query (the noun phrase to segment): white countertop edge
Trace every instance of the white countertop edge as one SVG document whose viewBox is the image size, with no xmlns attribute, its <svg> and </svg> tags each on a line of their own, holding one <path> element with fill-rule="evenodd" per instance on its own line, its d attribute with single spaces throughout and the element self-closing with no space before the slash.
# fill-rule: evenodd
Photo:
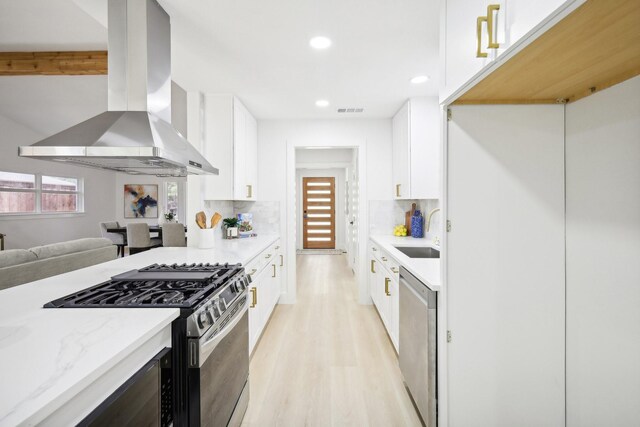
<svg viewBox="0 0 640 427">
<path fill-rule="evenodd" d="M 379 245 L 397 262 L 422 282 L 430 289 L 437 292 L 441 290 L 440 279 L 440 273 L 439 268 L 436 277 L 429 277 L 417 266 L 420 262 L 418 258 L 411 258 L 399 251 L 393 246 L 412 247 L 431 247 L 440 251 L 442 249 L 424 238 L 417 239 L 409 237 L 399 237 L 388 235 L 369 235 L 370 239 Z"/>
<path fill-rule="evenodd" d="M 168 308 L 164 309 L 154 309 L 168 312 L 164 320 L 146 332 L 139 340 L 122 349 L 106 362 L 99 366 L 80 380 L 76 382 L 50 400 L 45 404 L 29 414 L 25 414 L 23 419 L 18 420 L 8 417 L 2 421 L 1 425 L 8 421 L 11 424 L 30 425 L 34 425 L 44 421 L 47 417 L 66 404 L 92 384 L 95 381 L 107 373 L 148 341 L 159 333 L 175 319 L 179 316 L 180 310 L 173 308 Z M 145 360 L 140 367 L 149 361 Z"/>
</svg>

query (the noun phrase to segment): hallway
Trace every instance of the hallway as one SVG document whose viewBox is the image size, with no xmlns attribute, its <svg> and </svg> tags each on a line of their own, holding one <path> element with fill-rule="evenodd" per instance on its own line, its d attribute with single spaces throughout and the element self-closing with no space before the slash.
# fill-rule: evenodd
<svg viewBox="0 0 640 427">
<path fill-rule="evenodd" d="M 358 305 L 356 284 L 345 255 L 298 255 L 297 260 L 298 282 L 297 288 L 298 302 L 294 305 L 278 305 L 257 347 L 250 366 L 251 398 L 242 426 L 420 426 L 419 421 L 408 395 L 404 388 L 395 352 L 374 307 Z"/>
</svg>

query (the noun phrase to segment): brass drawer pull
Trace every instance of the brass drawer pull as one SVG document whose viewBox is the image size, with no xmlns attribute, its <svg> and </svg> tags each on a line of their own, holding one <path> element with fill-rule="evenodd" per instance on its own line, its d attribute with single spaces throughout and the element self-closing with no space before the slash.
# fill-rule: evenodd
<svg viewBox="0 0 640 427">
<path fill-rule="evenodd" d="M 389 260 L 385 257 L 381 257 L 381 258 L 383 262 L 387 262 Z"/>
<path fill-rule="evenodd" d="M 283 256 L 281 253 L 280 258 L 280 266 L 282 267 L 284 265 Z"/>
<path fill-rule="evenodd" d="M 250 291 L 252 295 L 252 302 L 250 306 L 250 308 L 254 308 L 256 307 L 258 302 L 257 297 L 257 289 L 258 288 L 254 287 L 250 289 Z"/>
<path fill-rule="evenodd" d="M 276 276 L 276 265 L 274 264 L 272 264 L 273 269 L 272 278 L 275 278 Z"/>
<path fill-rule="evenodd" d="M 482 24 L 483 22 L 487 23 L 487 17 L 485 16 L 481 16 L 477 18 L 477 51 L 476 56 L 479 58 L 485 58 L 489 55 L 485 52 L 482 52 L 481 42 L 482 40 Z"/>
<path fill-rule="evenodd" d="M 375 270 L 375 260 L 371 260 L 371 273 L 376 273 Z"/>
<path fill-rule="evenodd" d="M 400 189 L 401 185 L 402 184 L 396 184 L 396 197 L 401 197 Z"/>
<path fill-rule="evenodd" d="M 488 48 L 495 48 L 493 49 L 499 48 L 500 45 L 494 39 L 494 31 L 495 33 L 494 24 L 494 18 L 495 14 L 493 13 L 500 10 L 500 5 L 496 4 L 492 4 L 487 7 L 487 22 L 488 40 L 489 40 L 488 44 Z"/>
<path fill-rule="evenodd" d="M 249 274 L 249 276 L 253 276 L 257 271 L 258 270 L 254 268 Z"/>
<path fill-rule="evenodd" d="M 399 270 L 397 268 L 393 267 L 391 267 L 391 271 L 394 273 L 399 273 Z"/>
<path fill-rule="evenodd" d="M 385 277 L 385 293 L 387 296 L 391 296 L 389 289 L 389 284 L 391 279 Z"/>
<path fill-rule="evenodd" d="M 246 185 L 247 189 L 247 198 L 252 198 L 252 185 Z"/>
</svg>

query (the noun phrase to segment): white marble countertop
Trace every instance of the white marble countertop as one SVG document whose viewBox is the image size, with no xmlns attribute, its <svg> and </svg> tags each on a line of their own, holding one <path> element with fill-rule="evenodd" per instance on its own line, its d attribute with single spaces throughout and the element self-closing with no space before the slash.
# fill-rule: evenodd
<svg viewBox="0 0 640 427">
<path fill-rule="evenodd" d="M 33 425 L 42 421 L 80 394 L 90 385 L 150 339 L 166 329 L 179 313 L 177 309 L 42 309 L 45 303 L 102 282 L 117 274 L 155 263 L 229 262 L 245 264 L 276 241 L 278 236 L 266 235 L 253 238 L 233 240 L 218 240 L 214 249 L 180 248 L 160 248 L 42 280 L 0 291 L 0 416 L 0 426 Z M 147 359 L 140 362 L 140 367 L 156 354 L 143 355 Z M 87 413 L 93 408 L 83 408 Z M 114 390 L 106 391 L 105 397 Z"/>
<path fill-rule="evenodd" d="M 432 290 L 437 292 L 441 289 L 440 259 L 416 258 L 411 258 L 399 251 L 395 246 L 406 247 L 431 247 L 440 250 L 440 247 L 435 245 L 431 242 L 424 238 L 398 237 L 390 235 L 371 235 L 370 239 L 376 243 L 401 265 L 404 267 Z"/>
</svg>

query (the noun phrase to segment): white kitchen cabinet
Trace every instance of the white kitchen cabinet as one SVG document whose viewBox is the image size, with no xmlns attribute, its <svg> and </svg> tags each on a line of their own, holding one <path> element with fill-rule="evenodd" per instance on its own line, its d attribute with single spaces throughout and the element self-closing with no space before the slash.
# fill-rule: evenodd
<svg viewBox="0 0 640 427">
<path fill-rule="evenodd" d="M 389 256 L 386 252 L 378 247 L 375 243 L 370 242 L 370 261 L 369 284 L 372 299 L 382 321 L 397 353 L 399 349 L 399 284 L 397 270 L 398 266 Z"/>
<path fill-rule="evenodd" d="M 251 354 L 263 330 L 266 309 L 266 305 L 262 299 L 264 297 L 264 293 L 268 290 L 269 273 L 267 268 L 263 268 L 259 273 L 252 276 L 252 282 L 249 289 L 249 353 Z"/>
<path fill-rule="evenodd" d="M 391 339 L 397 352 L 399 352 L 399 282 L 391 277 L 389 285 L 389 319 L 390 327 L 389 325 L 390 335 Z"/>
<path fill-rule="evenodd" d="M 410 170 L 409 166 L 410 156 L 410 136 L 409 129 L 410 127 L 409 102 L 406 102 L 394 116 L 392 122 L 393 131 L 392 148 L 392 173 L 394 189 L 394 197 L 397 199 L 410 199 Z"/>
<path fill-rule="evenodd" d="M 443 63 L 440 89 L 440 102 L 448 97 L 491 61 L 486 46 L 488 42 L 488 35 L 486 31 L 486 22 L 481 22 L 480 32 L 478 32 L 478 18 L 486 15 L 488 0 L 444 0 L 443 22 L 441 24 L 441 35 L 444 45 L 444 51 L 440 58 Z M 487 57 L 478 57 L 478 37 L 481 37 L 480 46 L 480 55 L 487 54 Z"/>
<path fill-rule="evenodd" d="M 436 199 L 440 197 L 440 112 L 438 100 L 434 97 L 416 97 L 406 102 L 393 118 L 392 161 L 393 190 L 395 199 Z"/>
<path fill-rule="evenodd" d="M 251 354 L 271 316 L 280 296 L 281 291 L 282 271 L 284 267 L 284 257 L 282 253 L 279 240 L 258 255 L 245 266 L 247 274 L 251 277 L 252 282 L 249 289 L 249 350 Z"/>
<path fill-rule="evenodd" d="M 556 10 L 575 7 L 587 0 L 542 0 L 533 2 L 528 0 L 443 0 L 443 21 L 441 27 L 441 37 L 443 41 L 443 53 L 441 60 L 440 102 L 442 102 L 463 86 L 485 67 L 502 54 L 506 49 L 522 40 L 527 33 L 552 16 Z M 492 28 L 490 41 L 489 26 Z"/>
<path fill-rule="evenodd" d="M 219 166 L 219 175 L 205 175 L 204 196 L 205 200 L 257 200 L 257 123 L 255 119 L 242 103 L 235 97 L 231 95 L 205 95 L 204 118 L 204 134 L 203 153 L 208 160 Z"/>
<path fill-rule="evenodd" d="M 565 419 L 565 330 L 564 107 L 560 105 L 484 105 L 480 106 L 453 106 L 448 124 L 447 215 L 451 228 L 446 235 L 446 329 L 452 336 L 446 344 L 448 426 L 519 426 L 524 419 L 528 425 L 563 426 Z"/>
</svg>

